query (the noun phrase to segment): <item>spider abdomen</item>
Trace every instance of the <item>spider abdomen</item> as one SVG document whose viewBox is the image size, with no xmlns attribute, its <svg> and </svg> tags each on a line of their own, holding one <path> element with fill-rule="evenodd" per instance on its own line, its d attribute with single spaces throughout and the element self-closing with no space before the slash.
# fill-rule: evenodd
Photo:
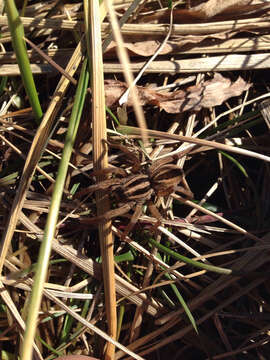
<svg viewBox="0 0 270 360">
<path fill-rule="evenodd" d="M 144 202 L 150 198 L 153 191 L 151 187 L 151 185 L 148 176 L 143 174 L 138 174 L 134 175 L 130 175 L 130 176 L 126 178 L 126 180 L 121 188 L 123 197 L 130 200 L 140 201 Z"/>
</svg>

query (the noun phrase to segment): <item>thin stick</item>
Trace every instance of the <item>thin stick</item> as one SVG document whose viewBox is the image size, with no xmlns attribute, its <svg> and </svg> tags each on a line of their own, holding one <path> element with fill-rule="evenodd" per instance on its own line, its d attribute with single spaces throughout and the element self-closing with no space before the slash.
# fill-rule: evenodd
<svg viewBox="0 0 270 360">
<path fill-rule="evenodd" d="M 173 26 L 173 9 L 175 5 L 171 8 L 170 15 L 170 23 L 169 30 L 166 37 L 165 38 L 159 47 L 149 60 L 146 62 L 134 80 L 132 84 L 124 93 L 121 97 L 119 101 L 120 106 L 121 105 L 127 102 L 128 100 L 129 93 L 132 86 L 135 87 L 135 86 L 147 68 L 161 52 L 165 45 L 169 39 L 171 35 Z"/>
<path fill-rule="evenodd" d="M 133 84 L 133 76 L 130 70 L 129 60 L 127 52 L 125 48 L 123 40 L 114 10 L 113 11 L 112 0 L 105 0 L 105 3 L 108 9 L 108 12 L 110 16 L 111 23 L 112 29 L 117 45 L 117 53 L 120 61 L 122 65 L 125 78 L 127 83 L 130 88 L 130 94 L 133 100 L 133 105 L 136 117 L 142 136 L 143 141 L 146 145 L 147 140 L 146 125 L 143 110 L 139 102 L 139 98 L 134 85 Z"/>
<path fill-rule="evenodd" d="M 107 131 L 106 125 L 105 104 L 102 49 L 101 38 L 101 30 L 99 10 L 99 0 L 91 0 L 88 2 L 84 0 L 85 10 L 85 17 L 86 35 L 88 39 L 90 34 L 90 44 L 88 44 L 88 55 L 91 60 L 92 92 L 92 110 L 93 132 L 93 155 L 94 167 L 96 171 L 107 168 L 108 162 L 107 152 L 105 148 L 105 143 Z M 101 251 L 103 272 L 103 278 L 105 294 L 105 302 L 109 336 L 115 340 L 116 338 L 117 323 L 116 306 L 115 281 L 114 265 L 113 242 L 111 227 L 111 220 L 99 225 L 99 238 Z M 96 191 L 97 215 L 101 216 L 110 210 L 110 204 L 108 196 L 104 195 L 104 191 Z M 111 342 L 107 344 L 105 359 L 111 360 L 114 359 L 115 345 Z M 98 181 L 104 180 L 99 175 Z M 88 4 L 90 12 L 88 14 Z"/>
<path fill-rule="evenodd" d="M 231 152 L 246 156 L 248 156 L 262 160 L 270 163 L 270 157 L 259 153 L 244 149 L 233 146 L 226 145 L 222 143 L 218 142 L 180 135 L 173 134 L 169 134 L 165 132 L 154 130 L 146 130 L 148 136 L 159 138 L 162 138 L 172 140 L 176 140 L 186 142 L 192 144 L 187 146 L 183 149 L 177 150 L 167 155 L 161 156 L 158 159 L 169 156 L 176 155 L 179 151 L 179 158 L 183 156 L 194 148 L 194 144 L 208 147 Z M 126 126 L 122 125 L 118 127 L 118 131 L 130 135 L 140 135 L 140 132 L 138 128 L 134 127 Z"/>
</svg>

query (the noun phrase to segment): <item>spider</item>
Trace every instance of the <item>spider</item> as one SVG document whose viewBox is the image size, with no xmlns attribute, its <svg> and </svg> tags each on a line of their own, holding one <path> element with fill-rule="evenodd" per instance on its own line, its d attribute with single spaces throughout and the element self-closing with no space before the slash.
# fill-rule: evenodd
<svg viewBox="0 0 270 360">
<path fill-rule="evenodd" d="M 172 156 L 158 160 L 154 160 L 152 163 L 144 162 L 139 158 L 138 153 L 143 154 L 137 147 L 137 152 L 126 146 L 107 141 L 107 144 L 111 147 L 117 148 L 123 152 L 127 161 L 131 162 L 132 166 L 130 174 L 124 169 L 119 167 L 107 169 L 93 175 L 103 175 L 109 172 L 116 175 L 114 178 L 105 180 L 81 190 L 76 197 L 81 198 L 84 194 L 90 195 L 94 192 L 100 190 L 106 191 L 109 190 L 118 205 L 118 207 L 107 212 L 103 215 L 89 218 L 85 217 L 80 218 L 80 223 L 86 225 L 104 222 L 111 220 L 116 217 L 123 215 L 134 209 L 131 219 L 124 232 L 124 237 L 131 231 L 141 215 L 143 210 L 143 206 L 146 204 L 152 216 L 158 220 L 159 225 L 162 221 L 162 217 L 157 207 L 157 202 L 159 198 L 169 195 L 176 191 L 180 192 L 190 199 L 193 195 L 186 182 L 183 171 L 180 167 L 172 163 L 176 159 Z M 182 182 L 183 186 L 177 185 Z"/>
</svg>

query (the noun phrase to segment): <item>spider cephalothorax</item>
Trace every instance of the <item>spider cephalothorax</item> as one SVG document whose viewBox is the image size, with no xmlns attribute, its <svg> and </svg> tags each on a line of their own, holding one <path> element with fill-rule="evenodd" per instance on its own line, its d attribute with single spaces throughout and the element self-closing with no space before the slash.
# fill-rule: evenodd
<svg viewBox="0 0 270 360">
<path fill-rule="evenodd" d="M 129 161 L 132 160 L 132 166 L 129 172 L 122 168 L 112 168 L 111 172 L 115 177 L 100 182 L 80 191 L 78 195 L 79 199 L 85 194 L 89 195 L 96 191 L 105 190 L 109 190 L 111 195 L 115 200 L 117 207 L 109 211 L 101 216 L 80 218 L 80 222 L 84 224 L 89 224 L 100 223 L 128 213 L 131 209 L 135 209 L 126 232 L 129 232 L 142 214 L 142 208 L 144 204 L 149 205 L 149 210 L 160 222 L 162 218 L 155 204 L 160 197 L 168 196 L 176 191 L 180 192 L 190 199 L 194 196 L 189 189 L 184 176 L 182 169 L 172 162 L 176 160 L 172 156 L 151 162 L 147 161 L 142 162 L 135 153 L 122 145 L 117 144 L 107 143 L 111 146 L 122 150 L 127 157 Z M 184 186 L 180 186 L 181 182 Z"/>
</svg>

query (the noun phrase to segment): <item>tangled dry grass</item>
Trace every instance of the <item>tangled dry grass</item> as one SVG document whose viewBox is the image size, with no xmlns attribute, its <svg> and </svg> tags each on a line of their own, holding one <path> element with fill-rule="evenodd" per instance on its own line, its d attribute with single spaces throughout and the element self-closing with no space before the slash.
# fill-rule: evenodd
<svg viewBox="0 0 270 360">
<path fill-rule="evenodd" d="M 29 312 L 29 303 L 35 275 L 41 271 L 37 265 L 40 246 L 44 239 L 59 170 L 59 163 L 68 142 L 68 130 L 85 57 L 92 62 L 91 82 L 87 86 L 86 99 L 79 117 L 80 123 L 63 185 L 59 210 L 54 213 L 55 226 L 44 288 L 40 293 L 41 301 L 33 355 L 35 359 L 52 359 L 61 355 L 78 354 L 110 359 L 134 358 L 165 359 L 264 359 L 269 358 L 269 271 L 269 118 L 269 1 L 184 1 L 172 4 L 168 1 L 141 1 L 115 0 L 107 13 L 102 2 L 99 15 L 87 11 L 92 2 L 17 2 L 28 46 L 27 52 L 43 112 L 42 122 L 38 126 L 20 77 L 20 72 L 11 41 L 12 34 L 4 7 L 1 16 L 0 90 L 1 162 L 0 188 L 1 212 L 1 321 L 1 359 L 18 359 Z M 113 10 L 121 26 L 121 36 L 113 25 Z M 91 20 L 103 22 L 93 37 Z M 100 46 L 94 42 L 95 37 L 103 40 L 103 60 Z M 128 69 L 139 75 L 134 83 Z"/>
</svg>

